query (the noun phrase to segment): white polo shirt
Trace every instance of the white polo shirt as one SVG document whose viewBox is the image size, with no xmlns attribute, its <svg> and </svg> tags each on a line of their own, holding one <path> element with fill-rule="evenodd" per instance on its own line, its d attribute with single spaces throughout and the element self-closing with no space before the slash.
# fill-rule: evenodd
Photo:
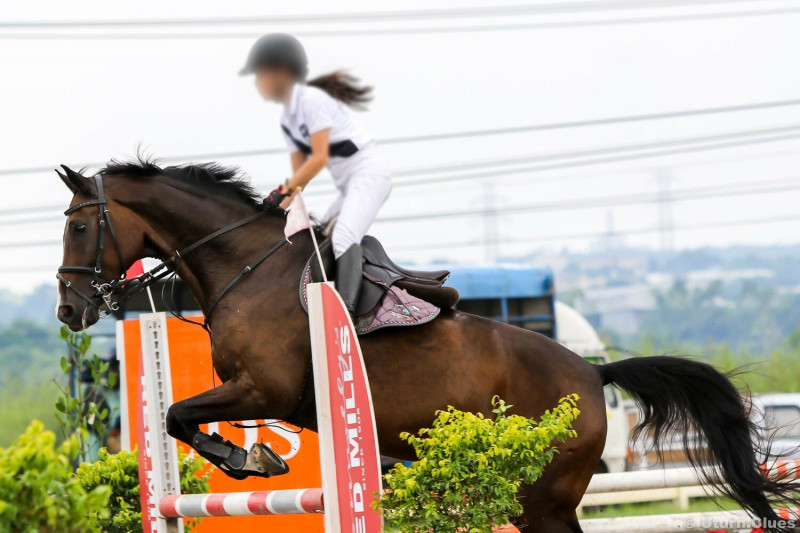
<svg viewBox="0 0 800 533">
<path fill-rule="evenodd" d="M 300 83 L 295 83 L 289 104 L 285 106 L 280 122 L 284 137 L 290 152 L 301 151 L 307 154 L 311 154 L 310 135 L 329 128 L 330 150 L 328 168 L 338 189 L 344 188 L 354 168 L 363 166 L 374 151 L 373 137 L 363 126 L 353 119 L 343 104 L 333 98 L 323 90 Z"/>
</svg>

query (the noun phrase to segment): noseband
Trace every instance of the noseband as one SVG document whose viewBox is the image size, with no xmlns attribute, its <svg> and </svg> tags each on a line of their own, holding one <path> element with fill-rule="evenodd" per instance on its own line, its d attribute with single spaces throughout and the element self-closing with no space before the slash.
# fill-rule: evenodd
<svg viewBox="0 0 800 533">
<path fill-rule="evenodd" d="M 98 205 L 98 230 L 96 254 L 94 267 L 63 265 L 58 268 L 57 279 L 89 305 L 99 311 L 103 304 L 110 311 L 118 311 L 120 304 L 135 294 L 144 290 L 162 279 L 175 274 L 184 257 L 201 246 L 224 234 L 262 218 L 269 212 L 285 217 L 286 211 L 274 208 L 268 208 L 213 232 L 179 251 L 175 251 L 173 255 L 150 270 L 134 278 L 125 279 L 125 262 L 117 236 L 114 230 L 105 194 L 102 175 L 98 174 L 94 177 L 98 198 L 74 205 L 63 213 L 67 216 L 86 207 Z M 212 303 L 202 324 L 177 316 L 183 320 L 197 324 L 210 332 L 209 321 L 214 310 L 223 297 L 239 282 L 286 243 L 287 239 L 281 239 L 259 258 L 245 267 L 225 286 Z M 102 265 L 106 228 L 110 235 L 118 256 L 122 273 L 115 278 L 103 272 Z M 62 275 L 66 273 L 91 275 L 94 292 L 88 295 L 76 287 Z M 112 299 L 112 295 L 120 295 L 116 302 Z M 102 300 L 102 304 L 97 303 Z"/>
</svg>

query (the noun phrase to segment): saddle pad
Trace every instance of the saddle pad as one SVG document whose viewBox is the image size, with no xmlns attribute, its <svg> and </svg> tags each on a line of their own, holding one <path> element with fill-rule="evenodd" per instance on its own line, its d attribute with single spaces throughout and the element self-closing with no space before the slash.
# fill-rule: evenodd
<svg viewBox="0 0 800 533">
<path fill-rule="evenodd" d="M 440 309 L 432 304 L 410 294 L 405 290 L 392 285 L 386 292 L 378 304 L 370 311 L 358 317 L 354 324 L 358 335 L 363 335 L 383 328 L 420 325 L 429 322 L 438 316 Z M 312 282 L 310 268 L 306 267 L 303 273 L 301 288 L 301 302 L 307 312 L 307 284 Z"/>
</svg>

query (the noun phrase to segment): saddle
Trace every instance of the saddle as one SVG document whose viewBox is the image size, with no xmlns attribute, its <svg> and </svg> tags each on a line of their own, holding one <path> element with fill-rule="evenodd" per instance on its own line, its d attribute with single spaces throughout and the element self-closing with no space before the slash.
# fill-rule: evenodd
<svg viewBox="0 0 800 533">
<path fill-rule="evenodd" d="M 393 262 L 377 239 L 368 235 L 361 242 L 363 253 L 361 292 L 356 307 L 356 331 L 361 335 L 386 327 L 416 325 L 426 323 L 438 316 L 440 309 L 453 307 L 459 300 L 457 289 L 442 286 L 451 273 L 447 270 L 433 271 L 420 271 L 404 268 Z M 300 297 L 303 307 L 307 312 L 307 297 L 305 288 L 308 283 L 323 281 L 319 262 L 314 251 L 305 265 L 299 287 Z M 321 244 L 320 253 L 328 280 L 335 277 L 336 263 L 330 239 Z"/>
</svg>

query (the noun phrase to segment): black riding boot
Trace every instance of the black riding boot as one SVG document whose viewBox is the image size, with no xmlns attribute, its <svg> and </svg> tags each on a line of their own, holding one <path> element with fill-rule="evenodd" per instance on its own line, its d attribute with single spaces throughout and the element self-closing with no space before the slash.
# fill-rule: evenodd
<svg viewBox="0 0 800 533">
<path fill-rule="evenodd" d="M 355 244 L 350 246 L 345 253 L 336 260 L 336 276 L 335 285 L 347 308 L 353 318 L 355 318 L 356 307 L 361 287 L 362 269 L 362 249 L 360 245 Z"/>
</svg>

